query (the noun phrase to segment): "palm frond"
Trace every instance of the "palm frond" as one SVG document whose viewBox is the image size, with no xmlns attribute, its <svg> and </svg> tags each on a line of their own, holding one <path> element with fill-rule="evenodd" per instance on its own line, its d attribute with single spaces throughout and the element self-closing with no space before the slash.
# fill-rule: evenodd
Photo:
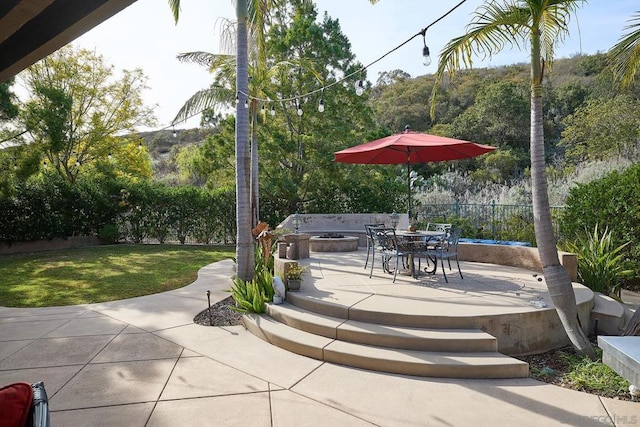
<svg viewBox="0 0 640 427">
<path fill-rule="evenodd" d="M 168 0 L 168 3 L 176 24 L 177 24 L 178 20 L 179 20 L 180 4 L 180 0 Z"/>
<path fill-rule="evenodd" d="M 584 3 L 584 0 L 557 0 L 550 1 L 548 7 L 543 10 L 541 16 L 535 18 L 539 23 L 539 28 L 541 40 L 541 54 L 549 68 L 552 65 L 555 54 L 555 46 L 560 42 L 564 41 L 565 36 L 569 33 L 569 22 L 572 15 L 578 7 L 580 3 Z"/>
<path fill-rule="evenodd" d="M 219 18 L 216 22 L 216 27 L 220 26 L 220 42 L 219 47 L 221 51 L 230 54 L 236 52 L 236 45 L 237 25 L 236 21 L 233 21 L 226 18 Z"/>
<path fill-rule="evenodd" d="M 568 33 L 568 20 L 571 15 L 584 0 L 506 0 L 502 2 L 492 1 L 479 7 L 474 14 L 471 22 L 466 29 L 466 34 L 452 40 L 441 50 L 436 78 L 431 98 L 431 117 L 435 114 L 435 99 L 445 73 L 453 80 L 456 70 L 472 67 L 474 55 L 484 58 L 490 57 L 507 47 L 523 48 L 535 34 L 539 35 L 541 43 L 541 53 L 547 64 L 552 65 L 555 45 Z"/>
<path fill-rule="evenodd" d="M 213 86 L 209 88 L 201 90 L 197 92 L 189 98 L 181 108 L 171 123 L 178 123 L 187 119 L 201 112 L 206 109 L 217 108 L 225 104 L 230 104 L 233 100 L 235 96 L 235 92 L 228 88 L 220 86 Z"/>
<path fill-rule="evenodd" d="M 609 52 L 612 71 L 616 80 L 621 81 L 624 86 L 631 84 L 634 80 L 640 66 L 640 11 L 639 11 L 629 20 L 630 24 L 625 27 L 624 30 L 629 30 L 629 33 L 623 36 L 618 42 Z"/>
<path fill-rule="evenodd" d="M 431 98 L 431 115 L 435 115 L 435 99 L 437 95 L 437 91 L 445 74 L 454 79 L 456 71 L 462 68 L 471 68 L 473 64 L 473 56 L 490 57 L 507 46 L 515 46 L 520 47 L 520 43 L 526 36 L 530 24 L 531 16 L 528 8 L 518 7 L 514 4 L 501 5 L 496 2 L 492 2 L 481 6 L 477 9 L 471 22 L 467 27 L 465 34 L 451 40 L 443 49 L 440 54 L 436 79 Z"/>
</svg>

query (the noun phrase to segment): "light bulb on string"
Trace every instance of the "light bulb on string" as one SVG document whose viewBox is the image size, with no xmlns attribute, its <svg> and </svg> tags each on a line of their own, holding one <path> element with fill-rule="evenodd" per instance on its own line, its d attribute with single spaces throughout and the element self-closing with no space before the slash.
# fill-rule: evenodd
<svg viewBox="0 0 640 427">
<path fill-rule="evenodd" d="M 173 133 L 172 134 L 174 138 L 177 138 L 177 131 L 175 130 L 175 126 L 173 129 Z"/>
<path fill-rule="evenodd" d="M 358 80 L 356 83 L 356 88 L 355 92 L 357 96 L 361 96 L 364 92 L 364 84 L 362 80 Z"/>
<path fill-rule="evenodd" d="M 275 116 L 276 112 L 275 107 L 276 106 L 272 105 L 270 110 L 270 114 L 271 116 Z"/>
<path fill-rule="evenodd" d="M 318 106 L 318 112 L 322 113 L 323 111 L 324 113 L 325 107 L 323 98 L 324 96 L 324 88 L 322 88 L 321 95 Z"/>
<path fill-rule="evenodd" d="M 300 101 L 298 99 L 296 103 L 297 104 L 296 109 L 297 107 L 297 114 L 298 116 L 302 116 L 303 115 L 303 111 L 301 107 Z"/>
<path fill-rule="evenodd" d="M 422 54 L 423 58 L 423 63 L 426 67 L 430 65 L 432 61 L 431 62 L 430 52 L 428 47 L 426 44 L 426 31 L 422 33 L 423 39 L 423 45 L 424 45 Z"/>
<path fill-rule="evenodd" d="M 263 115 L 264 115 L 266 111 L 266 107 L 264 103 L 263 103 L 261 107 L 261 111 Z"/>
<path fill-rule="evenodd" d="M 249 107 L 248 99 L 249 98 L 245 99 L 244 106 L 245 109 L 248 109 Z"/>
<path fill-rule="evenodd" d="M 43 167 L 46 169 L 48 166 L 47 162 L 45 161 L 47 160 L 43 161 Z"/>
<path fill-rule="evenodd" d="M 143 146 L 142 147 L 142 143 L 139 143 L 138 145 L 138 149 L 141 150 L 142 150 Z"/>
<path fill-rule="evenodd" d="M 235 100 L 236 106 L 239 102 L 239 93 L 237 93 L 236 96 Z"/>
<path fill-rule="evenodd" d="M 112 153 L 108 153 L 107 157 L 109 159 L 107 160 L 112 160 Z"/>
</svg>

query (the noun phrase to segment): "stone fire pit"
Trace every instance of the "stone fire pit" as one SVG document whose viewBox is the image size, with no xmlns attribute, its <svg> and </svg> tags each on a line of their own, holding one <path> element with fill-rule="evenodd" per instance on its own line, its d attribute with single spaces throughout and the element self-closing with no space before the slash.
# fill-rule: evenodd
<svg viewBox="0 0 640 427">
<path fill-rule="evenodd" d="M 330 233 L 309 237 L 309 250 L 315 252 L 344 252 L 357 251 L 358 249 L 359 238 L 352 236 L 345 236 L 340 234 Z"/>
</svg>

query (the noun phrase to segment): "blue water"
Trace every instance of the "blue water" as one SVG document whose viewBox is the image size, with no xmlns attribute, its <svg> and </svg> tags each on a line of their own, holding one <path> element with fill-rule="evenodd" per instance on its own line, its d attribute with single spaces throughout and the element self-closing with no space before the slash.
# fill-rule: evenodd
<svg viewBox="0 0 640 427">
<path fill-rule="evenodd" d="M 528 242 L 506 241 L 483 239 L 461 238 L 460 237 L 459 242 L 471 243 L 486 244 L 494 244 L 514 246 L 526 246 L 530 247 L 532 245 Z"/>
</svg>

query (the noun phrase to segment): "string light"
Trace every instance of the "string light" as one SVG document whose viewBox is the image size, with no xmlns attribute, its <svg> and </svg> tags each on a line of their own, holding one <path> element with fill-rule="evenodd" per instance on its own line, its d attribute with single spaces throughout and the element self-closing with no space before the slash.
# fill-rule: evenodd
<svg viewBox="0 0 640 427">
<path fill-rule="evenodd" d="M 317 110 L 321 113 L 325 111 L 324 96 L 324 90 L 330 88 L 335 85 L 341 84 L 346 88 L 350 87 L 347 81 L 357 74 L 362 72 L 402 47 L 415 38 L 421 35 L 423 38 L 423 47 L 422 51 L 423 63 L 428 66 L 431 62 L 429 49 L 426 44 L 426 33 L 429 28 L 447 16 L 467 1 L 462 0 L 444 14 L 409 38 L 370 63 L 358 69 L 338 80 L 302 95 L 274 100 L 255 97 L 241 91 L 236 92 L 235 102 L 236 106 L 240 101 L 240 93 L 246 97 L 245 108 L 249 107 L 248 101 L 253 100 L 263 103 L 262 108 L 263 114 L 265 111 L 265 104 L 272 103 L 269 113 L 272 117 L 276 115 L 275 102 L 283 102 L 296 101 L 296 112 L 300 117 L 304 113 L 300 104 L 300 98 L 307 100 L 310 96 L 320 93 L 320 97 Z M 157 131 L 163 131 L 171 127 L 173 128 L 173 136 L 177 138 L 176 124 L 185 122 L 201 113 L 206 109 L 202 109 L 178 121 L 173 121 L 169 124 L 156 130 Z M 355 84 L 355 91 L 358 96 L 362 95 L 365 89 L 364 82 L 361 77 Z M 0 141 L 0 144 L 7 141 L 14 139 L 28 132 L 29 128 Z M 75 166 L 81 166 L 80 161 L 76 159 Z M 47 162 L 43 160 L 43 167 L 48 168 Z M 143 148 L 141 141 L 138 146 L 139 151 Z M 18 165 L 15 161 L 14 169 L 18 170 Z M 107 157 L 111 161 L 112 155 L 110 152 Z M 73 156 L 77 157 L 77 153 L 74 151 Z"/>
<path fill-rule="evenodd" d="M 321 88 L 313 90 L 303 95 L 275 100 L 263 99 L 249 96 L 249 94 L 237 90 L 235 101 L 236 106 L 240 101 L 240 93 L 250 99 L 266 103 L 284 102 L 296 100 L 314 95 L 318 93 L 322 92 L 321 98 L 318 105 L 318 111 L 323 112 L 325 107 L 323 97 L 324 90 L 338 84 L 343 84 L 347 87 L 347 80 L 364 71 L 388 56 L 408 43 L 418 36 L 423 36 L 425 39 L 422 55 L 425 62 L 425 54 L 428 49 L 426 45 L 426 33 L 429 28 L 450 14 L 462 5 L 467 0 L 462 0 L 447 12 L 410 37 L 406 40 L 366 65 L 346 75 L 341 79 L 326 85 Z M 157 131 L 162 131 L 175 126 L 176 124 L 185 122 L 203 112 L 204 109 L 192 114 L 179 121 L 175 121 L 164 127 L 157 129 Z M 275 116 L 276 112 L 275 105 L 271 104 L 270 115 Z M 363 92 L 364 90 L 364 82 L 359 79 L 360 84 L 356 88 L 356 92 L 361 84 Z M 1 142 L 8 140 L 27 132 L 26 130 Z M 297 108 L 297 113 L 301 115 L 303 113 L 302 108 Z M 142 149 L 141 143 L 138 149 Z M 299 102 L 296 106 L 300 107 Z"/>
<path fill-rule="evenodd" d="M 368 64 L 336 81 L 326 85 L 319 89 L 313 90 L 301 96 L 308 97 L 320 92 L 324 93 L 324 89 L 328 89 L 337 84 L 342 84 L 348 87 L 347 81 L 355 75 L 364 71 L 373 65 L 379 62 L 414 39 L 419 36 L 423 36 L 423 47 L 422 51 L 423 63 L 427 64 L 427 57 L 430 65 L 431 59 L 429 53 L 429 49 L 426 45 L 426 33 L 429 28 L 450 14 L 467 1 L 462 0 L 444 14 L 432 22 L 415 34 L 406 40 Z M 267 103 L 292 101 L 298 99 L 298 97 L 283 98 L 276 100 L 262 99 L 255 97 L 250 97 L 248 94 L 238 91 L 235 98 L 236 106 L 240 101 L 239 97 L 241 93 L 250 99 Z M 157 131 L 162 131 L 174 126 L 174 136 L 178 137 L 174 125 L 185 122 L 203 112 L 204 109 L 192 114 L 179 121 L 174 121 L 167 125 L 156 130 Z M 14 139 L 30 131 L 26 129 L 8 137 L 0 141 L 0 144 L 7 141 Z M 322 94 L 318 106 L 318 111 L 323 113 L 325 106 Z M 270 115 L 275 116 L 275 107 L 273 104 L 270 109 Z M 357 81 L 361 83 L 355 88 L 358 93 L 358 87 L 362 86 L 364 92 L 364 84 L 362 80 Z M 304 112 L 299 107 L 297 113 L 301 115 Z M 141 143 L 137 148 L 142 149 Z"/>
<path fill-rule="evenodd" d="M 425 30 L 422 34 L 423 38 L 423 45 L 424 45 L 422 53 L 423 59 L 423 63 L 426 67 L 430 65 L 432 61 L 431 62 L 430 52 L 428 47 L 426 44 L 426 28 Z"/>
<path fill-rule="evenodd" d="M 174 138 L 177 138 L 177 133 L 175 129 L 175 126 L 173 126 L 173 134 L 172 134 Z"/>
<path fill-rule="evenodd" d="M 313 90 L 305 94 L 294 97 L 284 98 L 278 99 L 277 102 L 284 102 L 296 100 L 300 97 L 305 97 L 313 95 L 338 84 L 342 84 L 346 87 L 348 87 L 347 81 L 355 75 L 360 74 L 367 69 L 402 47 L 418 36 L 423 36 L 424 40 L 423 55 L 423 63 L 426 62 L 425 53 L 428 53 L 428 47 L 426 47 L 426 33 L 429 28 L 450 14 L 466 2 L 466 0 L 462 0 L 454 6 L 448 11 L 415 34 L 409 38 L 370 63 L 351 73 L 346 75 L 341 79 L 331 83 L 318 89 Z M 358 79 L 355 84 L 356 92 L 359 96 L 364 93 L 364 80 Z M 265 102 L 274 102 L 274 101 L 252 97 L 245 93 L 239 92 L 248 97 L 255 100 Z M 431 59 L 429 55 L 429 62 Z"/>
</svg>

